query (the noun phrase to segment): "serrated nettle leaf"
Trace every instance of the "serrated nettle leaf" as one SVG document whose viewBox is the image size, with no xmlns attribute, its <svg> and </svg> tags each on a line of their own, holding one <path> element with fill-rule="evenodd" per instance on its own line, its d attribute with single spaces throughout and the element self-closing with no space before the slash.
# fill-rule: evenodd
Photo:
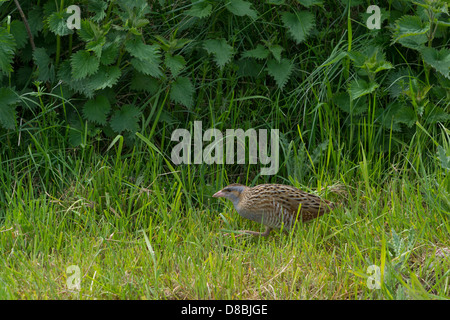
<svg viewBox="0 0 450 320">
<path fill-rule="evenodd" d="M 43 10 L 44 16 L 49 16 L 54 12 L 58 10 L 57 5 L 57 3 L 53 1 L 47 1 L 43 6 Z"/>
<path fill-rule="evenodd" d="M 384 70 L 392 69 L 393 67 L 391 63 L 386 61 L 379 63 L 376 66 L 374 73 L 377 73 Z"/>
<path fill-rule="evenodd" d="M 355 100 L 351 101 L 350 113 L 353 115 L 358 115 L 363 113 L 367 111 L 368 109 L 367 96 L 363 96 Z"/>
<path fill-rule="evenodd" d="M 226 5 L 225 5 L 228 10 L 235 15 L 240 16 L 244 16 L 246 15 L 252 18 L 252 19 L 256 19 L 257 15 L 257 11 L 254 11 L 256 10 L 249 8 L 253 5 L 250 2 L 242 0 L 226 0 Z"/>
<path fill-rule="evenodd" d="M 128 29 L 129 32 L 134 35 L 137 36 L 141 37 L 142 35 L 141 31 L 139 31 L 141 30 L 135 27 L 132 27 Z"/>
<path fill-rule="evenodd" d="M 234 48 L 228 44 L 226 40 L 222 38 L 223 39 L 215 39 L 205 40 L 203 43 L 203 47 L 208 53 L 213 54 L 214 60 L 219 67 L 221 68 L 230 61 L 234 54 Z"/>
<path fill-rule="evenodd" d="M 343 111 L 347 113 L 350 113 L 350 98 L 348 92 L 339 92 L 334 95 L 332 99 L 335 104 Z"/>
<path fill-rule="evenodd" d="M 439 3 L 437 7 L 437 11 L 441 13 L 443 13 L 447 15 L 449 14 L 448 7 L 449 6 L 447 1 L 444 0 L 444 1 L 437 2 Z M 434 3 L 436 3 L 435 1 Z"/>
<path fill-rule="evenodd" d="M 428 103 L 428 99 L 426 99 L 428 95 L 429 89 L 430 91 L 432 87 L 429 85 L 423 85 L 423 83 L 420 83 L 419 88 L 419 90 L 415 91 L 415 95 L 414 97 L 416 101 L 420 106 L 424 106 Z"/>
<path fill-rule="evenodd" d="M 374 45 L 367 45 L 369 46 L 365 46 L 361 51 L 367 58 L 368 59 L 374 62 L 384 61 L 385 59 L 385 55 L 383 51 L 382 47 Z"/>
<path fill-rule="evenodd" d="M 298 45 L 305 40 L 315 25 L 315 18 L 313 14 L 307 11 L 295 11 L 293 12 L 284 12 L 281 14 L 283 23 L 286 28 L 287 28 L 289 33 Z"/>
<path fill-rule="evenodd" d="M 277 60 L 272 59 L 267 62 L 267 70 L 269 74 L 270 75 L 274 78 L 279 88 L 282 89 L 287 82 L 292 72 L 293 68 L 293 63 L 291 60 L 283 58 L 280 62 L 276 61 Z"/>
<path fill-rule="evenodd" d="M 82 21 L 81 19 L 80 27 L 77 31 L 78 36 L 84 41 L 90 41 L 94 39 L 95 39 L 95 31 L 92 29 L 95 28 L 95 24 L 88 20 L 84 19 Z"/>
<path fill-rule="evenodd" d="M 403 38 L 399 39 L 397 42 L 401 44 L 403 46 L 411 49 L 418 50 L 425 46 L 426 41 L 427 43 L 428 38 L 426 34 L 421 34 L 423 35 L 416 35 Z M 395 41 L 391 42 L 395 44 Z"/>
<path fill-rule="evenodd" d="M 424 103 L 428 100 L 424 100 L 427 96 L 428 92 L 431 88 L 432 87 L 428 85 L 424 85 L 422 81 L 415 77 L 411 77 L 405 81 L 408 81 L 406 82 L 401 81 L 400 85 L 404 86 L 400 89 L 402 89 L 401 93 L 405 95 L 416 102 L 416 103 L 420 105 L 424 105 Z"/>
<path fill-rule="evenodd" d="M 121 75 L 121 71 L 119 67 L 114 65 L 115 66 L 107 66 L 101 65 L 98 72 L 93 75 L 89 76 L 86 80 L 86 85 L 93 90 L 100 90 L 109 87 L 109 88 L 116 84 Z"/>
<path fill-rule="evenodd" d="M 140 39 L 136 39 L 131 41 L 127 41 L 125 45 L 125 49 L 134 57 L 144 61 L 148 60 L 151 61 L 155 61 L 160 59 L 159 49 L 159 45 L 150 45 L 144 44 Z"/>
<path fill-rule="evenodd" d="M 72 74 L 70 62 L 67 60 L 62 62 L 61 63 L 58 70 L 58 78 L 62 80 L 61 81 L 68 83 L 73 80 L 72 79 L 71 73 Z"/>
<path fill-rule="evenodd" d="M 348 55 L 353 62 L 355 67 L 359 68 L 365 72 L 365 74 L 375 74 L 381 71 L 393 68 L 391 63 L 385 60 L 385 56 L 380 47 L 374 46 L 369 46 L 361 51 L 363 52 L 353 51 L 349 52 Z"/>
<path fill-rule="evenodd" d="M 165 53 L 165 64 L 167 68 L 171 71 L 173 77 L 176 78 L 181 70 L 183 69 L 186 64 L 184 57 L 180 55 L 176 55 L 174 56 L 169 53 Z"/>
<path fill-rule="evenodd" d="M 37 67 L 48 67 L 48 66 L 51 62 L 51 60 L 47 53 L 46 52 L 45 48 L 36 48 L 34 52 L 33 53 L 33 58 L 34 62 L 39 66 Z"/>
<path fill-rule="evenodd" d="M 130 87 L 131 89 L 139 91 L 143 91 L 147 92 L 151 94 L 155 94 L 159 90 L 160 84 L 158 80 L 150 76 L 145 75 L 139 72 L 135 71 L 134 74 Z"/>
<path fill-rule="evenodd" d="M 405 247 L 404 239 L 399 236 L 395 231 L 396 230 L 392 229 L 392 235 L 393 235 L 391 244 L 394 252 L 394 256 L 397 258 L 404 257 L 404 255 L 402 255 L 404 252 L 406 248 Z M 399 265 L 402 263 L 401 259 L 399 259 L 399 263 L 396 264 Z"/>
<path fill-rule="evenodd" d="M 333 102 L 343 111 L 349 114 L 356 115 L 357 115 L 361 114 L 368 110 L 368 106 L 366 96 L 363 96 L 355 100 L 351 101 L 350 97 L 348 92 L 339 92 L 333 96 Z"/>
<path fill-rule="evenodd" d="M 163 37 L 159 35 L 155 35 L 154 37 L 160 42 L 160 47 L 165 51 L 170 51 L 170 45 L 169 40 L 167 40 Z"/>
<path fill-rule="evenodd" d="M 392 129 L 393 131 L 397 131 L 397 132 L 401 131 L 401 127 L 396 119 L 396 115 L 399 110 L 404 107 L 404 104 L 400 102 L 396 101 L 394 101 L 389 104 L 384 110 L 382 109 L 377 109 L 381 111 L 379 117 L 381 118 L 380 121 L 382 127 L 388 130 Z"/>
<path fill-rule="evenodd" d="M 27 33 L 26 28 L 23 22 L 18 20 L 13 20 L 10 25 L 10 32 L 13 36 L 15 40 L 17 47 L 17 49 L 22 49 L 28 42 L 28 37 Z"/>
<path fill-rule="evenodd" d="M 348 90 L 350 95 L 351 99 L 354 100 L 362 96 L 372 93 L 375 89 L 379 87 L 379 86 L 376 82 L 372 81 L 368 82 L 362 79 L 355 79 L 350 82 Z"/>
<path fill-rule="evenodd" d="M 139 59 L 135 58 L 133 58 L 130 62 L 136 70 L 146 75 L 150 75 L 156 78 L 160 78 L 163 75 L 160 69 L 159 60 L 157 62 L 155 61 L 150 62 L 148 61 L 143 61 Z"/>
<path fill-rule="evenodd" d="M 405 124 L 409 127 L 410 127 L 416 123 L 417 119 L 417 118 L 416 114 L 411 106 L 403 105 L 402 105 L 395 115 L 395 118 L 396 122 Z"/>
<path fill-rule="evenodd" d="M 189 78 L 183 77 L 179 77 L 171 84 L 170 95 L 170 99 L 174 102 L 179 103 L 189 108 L 193 106 L 193 97 L 195 89 Z"/>
<path fill-rule="evenodd" d="M 68 85 L 70 89 L 74 91 L 82 94 L 89 98 L 93 97 L 94 93 L 94 90 L 88 86 L 89 82 L 84 79 L 80 80 L 72 78 L 72 70 L 71 65 L 69 60 L 61 62 L 59 67 L 58 74 L 58 78 Z"/>
<path fill-rule="evenodd" d="M 173 38 L 169 40 L 167 40 L 159 35 L 155 35 L 155 37 L 160 43 L 160 45 L 163 50 L 172 54 L 175 51 L 183 48 L 184 46 L 193 41 L 194 40 L 188 39 L 182 39 L 184 38 L 179 39 Z"/>
<path fill-rule="evenodd" d="M 427 124 L 434 124 L 440 122 L 444 123 L 450 120 L 450 114 L 444 110 L 444 109 L 433 104 L 429 103 L 425 108 L 424 114 L 424 118 Z"/>
<path fill-rule="evenodd" d="M 82 79 L 75 79 L 70 75 L 72 74 L 70 65 L 67 60 L 61 64 L 58 73 L 58 77 L 63 81 L 73 90 L 82 94 L 83 94 L 89 98 L 93 97 L 96 90 L 100 90 L 108 87 L 112 87 L 117 82 L 120 77 L 121 73 L 120 68 L 116 66 L 100 66 L 97 72 L 93 75 L 88 76 Z"/>
<path fill-rule="evenodd" d="M 435 16 L 441 14 L 439 13 L 443 13 L 448 14 L 448 1 L 446 0 L 417 0 L 415 1 L 411 1 L 415 4 L 418 5 L 417 11 L 423 11 L 426 18 L 428 18 L 428 14 L 425 14 L 427 11 L 435 13 Z"/>
<path fill-rule="evenodd" d="M 269 56 L 270 52 L 269 50 L 262 45 L 260 44 L 258 44 L 255 49 L 245 51 L 242 55 L 242 58 L 250 58 L 261 59 L 265 59 Z"/>
<path fill-rule="evenodd" d="M 15 107 L 11 106 L 3 106 L 5 107 L 0 107 L 0 124 L 6 129 L 14 129 L 15 127 L 16 113 Z"/>
<path fill-rule="evenodd" d="M 106 124 L 106 118 L 111 108 L 109 101 L 105 96 L 99 95 L 93 100 L 88 100 L 83 107 L 83 114 L 85 119 L 92 122 L 103 125 Z"/>
<path fill-rule="evenodd" d="M 122 106 L 119 110 L 116 110 L 111 118 L 110 123 L 111 127 L 115 132 L 120 133 L 123 131 L 135 132 L 138 131 L 138 119 L 142 112 L 135 106 L 130 104 Z"/>
<path fill-rule="evenodd" d="M 424 35 L 419 35 L 402 38 L 398 40 L 398 43 L 405 47 L 416 50 L 419 50 L 424 47 L 425 42 L 426 43 L 428 39 L 426 34 L 422 34 Z"/>
<path fill-rule="evenodd" d="M 13 59 L 15 50 L 17 46 L 13 35 L 9 34 L 6 28 L 0 27 L 0 72 L 6 72 L 13 71 L 12 66 Z"/>
<path fill-rule="evenodd" d="M 284 50 L 284 48 L 282 46 L 278 45 L 271 45 L 269 46 L 268 47 L 269 51 L 270 51 L 275 59 L 276 60 L 279 62 L 281 62 L 281 54 Z"/>
<path fill-rule="evenodd" d="M 19 100 L 19 98 L 16 92 L 12 89 L 5 87 L 1 87 L 0 90 L 0 108 L 8 105 L 12 105 L 18 102 Z"/>
<path fill-rule="evenodd" d="M 115 41 L 113 42 L 109 42 L 105 43 L 102 49 L 100 60 L 100 61 L 103 65 L 107 65 L 111 64 L 117 60 L 119 52 L 119 46 Z"/>
<path fill-rule="evenodd" d="M 69 17 L 71 15 L 64 11 L 65 12 L 55 12 L 50 15 L 47 20 L 48 26 L 50 30 L 51 31 L 55 34 L 60 36 L 64 36 L 69 34 L 73 34 L 73 30 L 69 29 L 67 26 L 67 20 Z"/>
<path fill-rule="evenodd" d="M 211 14 L 212 10 L 212 5 L 206 1 L 201 1 L 203 2 L 198 2 L 192 5 L 190 9 L 186 11 L 186 14 L 192 16 L 200 18 L 204 18 L 209 16 Z"/>
<path fill-rule="evenodd" d="M 422 35 L 425 35 L 429 30 L 430 26 L 429 22 L 424 22 L 417 16 L 403 16 L 395 22 L 394 32 L 393 37 L 393 41 L 396 42 L 406 37 L 415 37 L 414 41 L 422 41 L 423 37 L 416 37 Z M 427 39 L 426 35 L 424 43 Z"/>
<path fill-rule="evenodd" d="M 95 55 L 99 58 L 101 58 L 102 52 L 103 47 L 106 42 L 106 38 L 103 36 L 98 39 L 91 41 L 89 41 L 86 45 L 86 50 L 94 52 Z"/>
<path fill-rule="evenodd" d="M 126 50 L 133 56 L 136 57 L 131 60 L 131 64 L 139 71 L 147 75 L 150 75 L 157 78 L 161 77 L 162 73 L 160 69 L 161 60 L 159 52 L 159 45 L 148 45 L 144 44 L 140 39 L 136 39 L 133 41 L 128 41 L 125 46 Z"/>
<path fill-rule="evenodd" d="M 53 81 L 55 76 L 55 72 L 53 62 L 50 58 L 46 52 L 47 51 L 43 48 L 36 48 L 33 52 L 33 59 L 38 68 L 39 75 L 38 76 L 38 80 L 43 81 L 49 81 L 49 80 Z"/>
<path fill-rule="evenodd" d="M 181 49 L 194 40 L 190 39 L 186 39 L 183 38 L 179 39 L 174 39 L 170 41 L 170 50 L 174 51 L 177 50 Z"/>
<path fill-rule="evenodd" d="M 368 58 L 366 55 L 360 52 L 356 51 L 351 51 L 347 53 L 349 57 L 353 62 L 355 67 L 361 68 L 365 65 L 364 64 Z"/>
<path fill-rule="evenodd" d="M 141 28 L 148 24 L 149 24 L 149 20 L 147 19 L 138 19 L 137 21 L 136 19 L 135 26 L 137 28 Z"/>
<path fill-rule="evenodd" d="M 450 50 L 447 48 L 443 48 L 440 50 L 430 47 L 426 47 L 419 50 L 425 62 L 430 65 L 436 70 L 444 76 L 450 80 Z"/>
<path fill-rule="evenodd" d="M 144 0 L 121 0 L 116 3 L 121 7 L 121 10 L 116 10 L 119 16 L 121 21 L 126 22 L 126 27 L 134 27 L 138 24 L 140 19 L 145 19 L 150 12 L 150 8 L 148 2 Z M 128 30 L 131 31 L 131 29 Z"/>
<path fill-rule="evenodd" d="M 16 113 L 14 104 L 19 101 L 18 95 L 10 88 L 2 87 L 0 90 L 0 124 L 6 129 L 14 129 L 15 127 Z"/>
<path fill-rule="evenodd" d="M 28 13 L 27 20 L 28 18 L 28 23 L 30 27 L 30 30 L 33 36 L 35 36 L 41 31 L 42 31 L 44 24 L 44 17 L 42 7 L 36 6 L 34 6 Z"/>
<path fill-rule="evenodd" d="M 89 12 L 93 12 L 95 15 L 89 18 L 92 20 L 96 22 L 98 22 L 102 20 L 106 17 L 106 10 L 108 7 L 108 2 L 101 0 L 90 0 L 89 3 L 89 7 L 88 5 Z"/>
<path fill-rule="evenodd" d="M 365 51 L 368 57 L 369 57 L 365 63 L 366 68 L 372 73 L 375 74 L 383 70 L 385 70 L 393 68 L 392 64 L 389 62 L 385 60 L 385 55 L 381 47 L 377 46 L 369 46 Z"/>
<path fill-rule="evenodd" d="M 68 84 L 71 89 L 84 95 L 89 98 L 93 98 L 95 90 L 101 90 L 106 88 L 111 87 L 117 82 L 121 74 L 119 67 L 115 66 L 100 66 L 98 72 L 93 75 L 87 77 L 82 79 L 74 79 L 69 76 L 68 80 L 63 80 L 63 74 L 67 72 L 61 72 L 61 68 L 58 74 L 62 80 Z"/>
<path fill-rule="evenodd" d="M 72 75 L 74 79 L 81 79 L 89 75 L 93 74 L 98 71 L 99 65 L 99 59 L 95 55 L 91 55 L 88 51 L 83 50 L 79 50 L 79 51 L 72 55 L 71 60 L 72 71 Z"/>
<path fill-rule="evenodd" d="M 389 93 L 392 98 L 396 98 L 405 93 L 409 90 L 410 84 L 414 86 L 416 83 L 415 74 L 410 74 L 412 71 L 406 68 L 402 68 L 390 73 L 388 77 L 388 89 Z"/>
</svg>

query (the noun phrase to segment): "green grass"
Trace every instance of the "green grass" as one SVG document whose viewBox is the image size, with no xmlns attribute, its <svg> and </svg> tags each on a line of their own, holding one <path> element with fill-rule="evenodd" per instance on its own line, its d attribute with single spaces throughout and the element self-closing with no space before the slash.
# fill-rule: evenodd
<svg viewBox="0 0 450 320">
<path fill-rule="evenodd" d="M 449 201 L 450 177 L 442 159 L 426 150 L 438 145 L 447 150 L 450 139 L 445 127 L 437 135 L 419 124 L 409 146 L 402 141 L 398 151 L 375 152 L 375 148 L 365 149 L 364 145 L 377 145 L 376 130 L 368 130 L 364 117 L 354 127 L 361 142 L 359 146 L 348 146 L 349 135 L 355 134 L 340 128 L 337 109 L 314 108 L 319 125 L 311 131 L 301 124 L 291 128 L 285 99 L 275 101 L 268 107 L 267 100 L 244 93 L 238 101 L 231 101 L 213 123 L 203 122 L 203 129 L 214 127 L 223 132 L 226 128 L 248 128 L 242 121 L 241 103 L 253 100 L 256 105 L 250 116 L 272 128 L 281 128 L 285 139 L 280 140 L 281 168 L 276 176 L 259 177 L 259 165 L 173 165 L 170 160 L 170 130 L 160 124 L 156 130 L 149 127 L 137 135 L 135 146 L 124 145 L 124 139 L 118 135 L 107 147 L 89 135 L 83 147 L 71 148 L 67 142 L 64 125 L 50 125 L 51 107 L 28 127 L 21 129 L 21 145 L 14 147 L 16 135 L 1 136 L 11 146 L 2 150 L 0 176 L 0 299 L 416 299 L 449 298 L 450 255 L 444 253 L 450 248 Z M 291 184 L 341 204 L 338 209 L 310 223 L 302 224 L 292 233 L 273 232 L 269 238 L 237 237 L 229 230 L 257 229 L 262 227 L 238 216 L 231 203 L 211 198 L 213 193 L 228 183 L 238 181 L 250 185 L 268 182 Z M 368 268 L 373 265 L 380 268 L 381 288 L 372 290 L 367 284 L 370 276 Z M 73 274 L 66 269 L 73 265 L 78 266 L 81 278 L 80 290 L 70 289 L 67 282 Z M 313 148 L 307 146 L 313 135 L 323 143 Z M 148 140 L 150 130 L 155 136 Z"/>
<path fill-rule="evenodd" d="M 448 200 L 441 196 L 448 187 L 448 177 L 437 164 L 431 170 L 419 164 L 425 174 L 420 178 L 410 160 L 400 161 L 389 170 L 381 172 L 379 160 L 363 158 L 361 162 L 353 164 L 343 157 L 333 176 L 327 175 L 320 163 L 315 167 L 317 185 L 303 185 L 293 179 L 293 184 L 310 191 L 320 186 L 319 194 L 342 204 L 340 208 L 310 223 L 302 224 L 292 233 L 273 232 L 269 238 L 239 237 L 225 230 L 254 229 L 262 228 L 258 224 L 241 219 L 229 203 L 211 198 L 212 193 L 225 184 L 226 166 L 218 169 L 216 183 L 207 183 L 204 165 L 180 166 L 176 172 L 167 171 L 163 158 L 144 143 L 123 156 L 118 155 L 119 139 L 109 155 L 101 156 L 88 147 L 79 155 L 62 150 L 45 150 L 48 157 L 37 170 L 39 149 L 29 145 L 31 155 L 26 161 L 19 157 L 2 162 L 3 183 L 10 185 L 2 193 L 2 223 L 0 229 L 0 298 L 5 299 L 378 299 L 449 298 L 450 256 L 440 256 L 435 252 L 449 248 Z M 370 265 L 383 266 L 381 289 L 371 289 L 366 285 L 369 276 L 367 269 Z M 67 279 L 73 274 L 66 269 L 72 265 L 79 266 L 81 278 L 80 290 L 68 289 Z M 38 172 L 48 172 L 48 185 Z M 176 175 L 185 183 L 179 184 Z"/>
</svg>

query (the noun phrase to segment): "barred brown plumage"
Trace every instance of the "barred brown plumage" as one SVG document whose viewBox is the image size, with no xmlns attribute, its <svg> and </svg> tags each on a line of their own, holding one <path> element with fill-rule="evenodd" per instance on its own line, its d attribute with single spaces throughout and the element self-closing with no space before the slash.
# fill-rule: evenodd
<svg viewBox="0 0 450 320">
<path fill-rule="evenodd" d="M 265 232 L 258 232 L 247 230 L 242 230 L 241 232 L 255 235 L 268 236 L 272 228 L 281 228 L 283 225 L 283 230 L 289 231 L 294 225 L 296 220 L 299 219 L 304 222 L 320 216 L 330 211 L 335 208 L 335 204 L 329 201 L 291 186 L 279 184 L 264 184 L 253 187 L 248 187 L 241 184 L 231 184 L 214 194 L 213 197 L 224 197 L 232 202 L 236 210 L 242 217 L 261 223 L 266 226 Z"/>
</svg>

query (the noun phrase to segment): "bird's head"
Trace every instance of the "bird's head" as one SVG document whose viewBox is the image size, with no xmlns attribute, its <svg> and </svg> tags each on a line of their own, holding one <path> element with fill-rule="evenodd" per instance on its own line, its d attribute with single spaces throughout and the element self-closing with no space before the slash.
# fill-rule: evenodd
<svg viewBox="0 0 450 320">
<path fill-rule="evenodd" d="M 227 186 L 221 190 L 216 193 L 212 196 L 217 198 L 222 197 L 232 201 L 233 205 L 236 207 L 240 201 L 242 192 L 247 188 L 249 188 L 244 185 L 238 184 L 232 184 Z"/>
</svg>

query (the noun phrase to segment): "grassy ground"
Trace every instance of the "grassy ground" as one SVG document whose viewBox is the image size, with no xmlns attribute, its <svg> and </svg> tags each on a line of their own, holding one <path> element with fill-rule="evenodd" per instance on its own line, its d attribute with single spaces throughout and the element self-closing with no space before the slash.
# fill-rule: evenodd
<svg viewBox="0 0 450 320">
<path fill-rule="evenodd" d="M 256 230 L 261 226 L 238 217 L 231 203 L 211 198 L 212 193 L 226 183 L 219 178 L 210 186 L 201 175 L 203 166 L 180 167 L 177 171 L 163 173 L 163 158 L 143 144 L 126 156 L 99 156 L 89 146 L 78 154 L 71 154 L 65 149 L 47 149 L 48 158 L 39 160 L 39 151 L 33 152 L 34 158 L 25 167 L 20 157 L 3 161 L 2 174 L 4 208 L 0 233 L 0 299 L 284 299 L 386 299 L 449 298 L 450 242 L 448 216 L 448 198 L 443 197 L 448 187 L 448 176 L 435 165 L 433 173 L 426 172 L 419 180 L 413 166 L 404 161 L 404 167 L 394 167 L 377 175 L 376 161 L 342 165 L 340 173 L 317 182 L 321 196 L 341 203 L 341 207 L 311 223 L 300 224 L 294 233 L 273 232 L 269 238 L 237 237 L 230 231 L 248 228 Z M 81 280 L 79 289 L 71 287 L 75 273 L 67 268 L 72 265 L 78 266 Z M 368 268 L 373 265 L 379 272 L 381 287 L 374 287 L 376 276 Z M 64 183 L 45 183 L 45 167 L 50 181 L 58 175 Z M 223 168 L 217 170 L 216 176 L 227 175 Z M 315 187 L 293 183 L 310 191 Z"/>
<path fill-rule="evenodd" d="M 194 26 L 184 25 L 184 12 L 169 1 L 170 12 L 153 19 L 143 37 L 151 44 L 155 35 L 170 39 L 192 38 L 194 46 L 180 52 L 187 58 L 184 76 L 191 78 L 196 90 L 189 105 L 171 101 L 169 83 L 175 79 L 163 80 L 156 90 L 138 92 L 131 88 L 132 76 L 124 56 L 121 67 L 125 72 L 117 86 L 100 94 L 114 96 L 114 111 L 126 103 L 139 107 L 139 132 L 122 131 L 124 138 L 112 131 L 109 124 L 99 125 L 83 116 L 84 98 L 76 94 L 68 101 L 60 87 L 47 83 L 36 84 L 38 92 L 21 93 L 15 129 L 0 129 L 0 299 L 433 299 L 450 298 L 450 198 L 448 109 L 447 87 L 436 80 L 439 73 L 426 64 L 419 53 L 393 43 L 387 24 L 377 35 L 369 32 L 360 16 L 367 8 L 350 8 L 350 2 L 338 1 L 316 9 L 317 28 L 307 43 L 295 44 L 277 12 L 294 10 L 290 5 L 279 9 L 266 2 L 260 2 L 261 24 L 224 14 L 223 4 L 216 7 L 209 24 Z M 227 201 L 210 197 L 218 190 L 233 182 L 255 185 L 262 183 L 281 183 L 293 185 L 341 204 L 338 209 L 308 224 L 300 224 L 293 233 L 273 232 L 268 238 L 236 237 L 232 230 L 249 229 L 258 230 L 261 226 L 241 218 Z M 280 129 L 280 170 L 274 176 L 259 176 L 260 165 L 175 165 L 170 161 L 171 133 L 178 128 L 191 128 L 193 121 L 202 121 L 203 129 Z M 221 69 L 201 48 L 210 34 L 213 39 L 225 38 L 234 47 L 237 63 L 244 53 L 262 43 L 274 44 L 293 65 L 292 78 L 281 90 L 271 75 L 266 75 L 267 59 L 259 61 L 262 72 L 251 76 L 239 75 L 235 63 Z M 356 86 L 362 70 L 347 54 L 352 51 L 359 53 L 374 45 L 381 47 L 378 58 L 393 65 L 392 71 L 382 69 L 377 75 L 376 89 L 364 93 L 362 106 L 350 100 L 349 89 Z M 390 27 L 400 16 L 414 14 L 400 6 L 390 19 Z M 444 58 L 448 36 L 440 35 L 436 44 Z M 389 113 L 399 107 L 391 102 L 404 102 L 403 114 Z M 78 289 L 75 285 L 78 275 L 81 282 Z"/>
</svg>

